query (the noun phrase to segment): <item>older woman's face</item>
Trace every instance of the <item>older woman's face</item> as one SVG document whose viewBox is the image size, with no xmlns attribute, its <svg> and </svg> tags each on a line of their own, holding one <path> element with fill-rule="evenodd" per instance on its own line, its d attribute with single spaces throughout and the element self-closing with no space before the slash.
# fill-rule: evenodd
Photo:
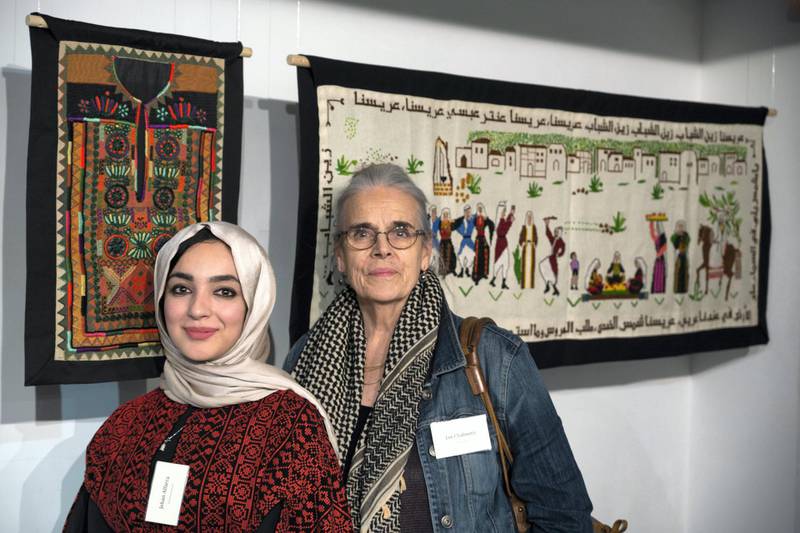
<svg viewBox="0 0 800 533">
<path fill-rule="evenodd" d="M 431 254 L 430 240 L 420 236 L 412 247 L 402 250 L 393 248 L 382 233 L 371 248 L 360 250 L 353 249 L 344 237 L 338 242 L 336 250 L 337 268 L 346 275 L 349 285 L 353 288 L 362 304 L 403 304 L 418 280 L 420 272 L 428 268 Z M 412 196 L 395 188 L 375 187 L 360 192 L 349 199 L 343 208 L 340 228 L 344 230 L 359 226 L 367 226 L 383 233 L 401 225 L 421 229 L 417 205 Z"/>
</svg>

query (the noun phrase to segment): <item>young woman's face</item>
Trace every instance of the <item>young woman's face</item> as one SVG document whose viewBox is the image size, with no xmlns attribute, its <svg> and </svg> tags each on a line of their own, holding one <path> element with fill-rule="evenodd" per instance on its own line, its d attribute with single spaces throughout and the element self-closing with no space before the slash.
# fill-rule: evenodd
<svg viewBox="0 0 800 533">
<path fill-rule="evenodd" d="M 224 355 L 240 337 L 246 317 L 246 305 L 231 252 L 223 242 L 209 241 L 193 245 L 183 254 L 169 275 L 164 296 L 164 318 L 167 330 L 174 344 L 187 359 L 198 362 L 212 361 Z"/>
</svg>

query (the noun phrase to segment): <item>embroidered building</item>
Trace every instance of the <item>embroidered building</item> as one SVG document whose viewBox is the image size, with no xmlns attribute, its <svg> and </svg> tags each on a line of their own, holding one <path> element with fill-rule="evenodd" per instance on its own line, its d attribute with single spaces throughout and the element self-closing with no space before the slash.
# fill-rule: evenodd
<svg viewBox="0 0 800 533">
<path fill-rule="evenodd" d="M 433 182 L 433 192 L 435 196 L 450 196 L 453 192 L 453 182 L 448 155 L 448 144 L 439 137 L 436 138 L 434 149 Z"/>
</svg>

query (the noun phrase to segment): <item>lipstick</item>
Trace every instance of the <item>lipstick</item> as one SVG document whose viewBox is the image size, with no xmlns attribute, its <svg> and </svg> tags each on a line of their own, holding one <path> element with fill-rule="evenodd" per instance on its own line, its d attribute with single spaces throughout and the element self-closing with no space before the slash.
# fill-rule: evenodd
<svg viewBox="0 0 800 533">
<path fill-rule="evenodd" d="M 184 329 L 188 337 L 194 340 L 204 340 L 212 336 L 217 330 L 213 328 L 189 327 L 185 327 Z"/>
</svg>

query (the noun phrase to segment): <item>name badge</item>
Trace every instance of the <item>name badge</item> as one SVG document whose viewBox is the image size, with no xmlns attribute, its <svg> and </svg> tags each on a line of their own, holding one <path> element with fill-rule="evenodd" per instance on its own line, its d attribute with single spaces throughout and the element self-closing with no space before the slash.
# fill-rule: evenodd
<svg viewBox="0 0 800 533">
<path fill-rule="evenodd" d="M 189 472 L 189 466 L 161 461 L 157 461 L 155 467 L 146 510 L 145 521 L 174 526 L 178 524 L 180 509 Z"/>
<path fill-rule="evenodd" d="M 430 423 L 436 458 L 439 459 L 492 449 L 486 414 L 455 419 L 447 421 Z"/>
</svg>

